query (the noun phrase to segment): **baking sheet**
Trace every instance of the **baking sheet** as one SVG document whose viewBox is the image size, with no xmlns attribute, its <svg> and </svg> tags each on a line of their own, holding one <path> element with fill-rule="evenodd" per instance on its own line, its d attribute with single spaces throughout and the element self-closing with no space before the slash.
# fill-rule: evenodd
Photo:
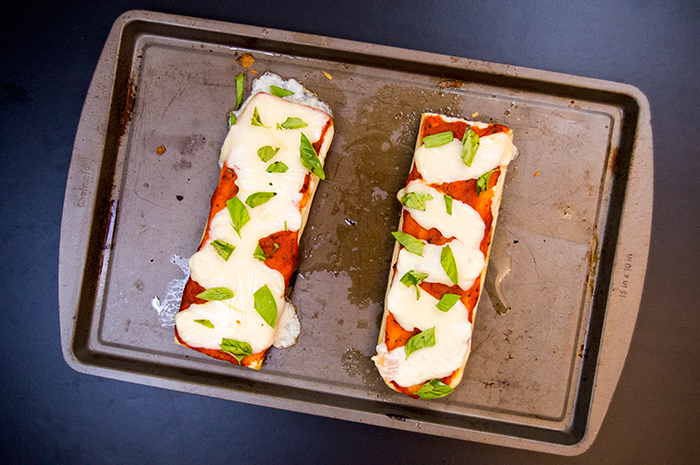
<svg viewBox="0 0 700 465">
<path fill-rule="evenodd" d="M 647 100 L 637 89 L 625 85 L 482 62 L 281 31 L 145 12 L 129 12 L 116 21 L 97 68 L 81 118 L 66 189 L 59 268 L 62 345 L 67 363 L 79 371 L 189 392 L 421 432 L 570 455 L 589 448 L 606 411 L 626 357 L 641 296 L 650 233 L 652 178 L 651 130 Z M 260 373 L 220 362 L 174 344 L 169 311 L 152 307 L 154 296 L 162 304 L 172 297 L 185 276 L 178 264 L 196 250 L 209 210 L 209 200 L 218 180 L 218 153 L 227 132 L 226 118 L 235 103 L 235 76 L 245 71 L 245 89 L 266 70 L 300 81 L 333 108 L 336 134 L 326 162 L 327 180 L 319 186 L 301 244 L 297 275 L 289 295 L 301 315 L 302 333 L 296 347 L 270 350 Z M 403 186 L 410 166 L 420 114 L 429 111 L 503 124 L 513 128 L 520 156 L 509 166 L 486 290 L 478 306 L 472 353 L 459 389 L 446 398 L 429 402 L 411 399 L 386 388 L 369 358 L 374 354 L 393 242 L 401 208 L 394 194 Z M 512 309 L 502 316 L 494 283 L 510 268 L 501 288 Z M 236 61 L 247 52 L 256 60 L 246 69 Z"/>
</svg>

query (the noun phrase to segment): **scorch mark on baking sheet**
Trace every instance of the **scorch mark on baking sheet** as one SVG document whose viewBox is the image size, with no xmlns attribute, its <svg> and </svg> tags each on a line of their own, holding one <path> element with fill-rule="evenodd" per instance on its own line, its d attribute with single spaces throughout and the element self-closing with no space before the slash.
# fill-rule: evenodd
<svg viewBox="0 0 700 465">
<path fill-rule="evenodd" d="M 172 280 L 167 284 L 164 298 L 160 300 L 159 296 L 154 296 L 151 302 L 152 306 L 156 311 L 162 327 L 174 327 L 175 323 L 174 318 L 179 310 L 183 291 L 190 274 L 188 259 L 179 256 L 175 254 L 170 258 L 170 262 L 178 266 L 184 275 L 183 279 L 176 279 Z"/>
</svg>

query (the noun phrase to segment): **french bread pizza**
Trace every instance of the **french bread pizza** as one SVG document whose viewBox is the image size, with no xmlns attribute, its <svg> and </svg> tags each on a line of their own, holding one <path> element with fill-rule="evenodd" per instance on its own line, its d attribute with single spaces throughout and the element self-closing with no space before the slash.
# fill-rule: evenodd
<svg viewBox="0 0 700 465">
<path fill-rule="evenodd" d="M 175 342 L 207 355 L 239 365 L 259 369 L 269 346 L 288 347 L 295 343 L 300 331 L 300 324 L 294 307 L 285 300 L 285 292 L 297 262 L 298 246 L 319 180 L 326 178 L 322 167 L 335 131 L 329 108 L 294 80 L 283 81 L 278 75 L 266 74 L 254 82 L 252 94 L 238 112 L 221 150 L 219 182 L 211 198 L 211 207 L 202 240 L 196 253 L 189 258 L 190 276 L 184 288 L 180 309 L 175 318 Z"/>
<path fill-rule="evenodd" d="M 376 355 L 372 359 L 388 387 L 415 398 L 432 399 L 449 395 L 461 381 L 470 352 L 476 308 L 483 288 L 492 237 L 498 213 L 507 166 L 517 151 L 512 142 L 513 132 L 504 125 L 475 122 L 428 113 L 422 115 L 411 170 L 405 186 L 396 195 L 403 206 L 398 230 L 392 233 L 396 238 Z"/>
</svg>

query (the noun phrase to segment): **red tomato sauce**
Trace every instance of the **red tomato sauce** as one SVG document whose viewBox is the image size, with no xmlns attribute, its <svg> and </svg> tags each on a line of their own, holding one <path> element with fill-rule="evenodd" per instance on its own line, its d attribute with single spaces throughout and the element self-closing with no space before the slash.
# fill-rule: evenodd
<svg viewBox="0 0 700 465">
<path fill-rule="evenodd" d="M 468 126 L 480 137 L 483 137 L 501 132 L 506 132 L 511 131 L 505 126 L 497 124 L 492 124 L 485 128 L 480 128 L 476 126 L 471 126 L 463 121 L 444 121 L 440 115 L 432 115 L 424 117 L 420 135 L 421 140 L 427 136 L 449 131 L 453 132 L 455 138 L 462 140 Z"/>
</svg>

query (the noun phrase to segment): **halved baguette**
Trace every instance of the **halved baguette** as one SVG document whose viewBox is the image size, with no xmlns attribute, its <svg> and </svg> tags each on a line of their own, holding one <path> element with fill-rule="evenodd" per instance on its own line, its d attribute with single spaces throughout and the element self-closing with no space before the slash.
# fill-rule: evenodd
<svg viewBox="0 0 700 465">
<path fill-rule="evenodd" d="M 334 133 L 333 120 L 327 112 L 265 93 L 260 91 L 249 99 L 229 133 L 221 151 L 222 168 L 218 185 L 211 199 L 211 208 L 204 235 L 197 252 L 190 259 L 191 275 L 184 289 L 180 310 L 176 316 L 175 338 L 178 343 L 215 358 L 256 369 L 261 367 L 267 349 L 273 344 L 278 347 L 289 347 L 295 343 L 300 330 L 294 307 L 285 300 L 285 291 L 295 267 L 300 238 L 307 221 L 312 200 L 323 172 L 322 167 Z M 309 165 L 309 147 L 313 147 L 319 163 Z M 213 289 L 220 294 L 212 300 L 201 292 Z M 293 86 L 284 86 L 298 91 L 299 85 L 295 81 Z M 246 223 L 243 218 L 247 213 L 249 219 Z M 273 84 L 283 86 L 276 79 Z M 231 291 L 231 296 L 220 288 Z"/>
<path fill-rule="evenodd" d="M 471 336 L 476 308 L 483 288 L 491 242 L 501 198 L 507 165 L 514 156 L 516 150 L 512 143 L 512 131 L 505 126 L 468 121 L 434 114 L 422 114 L 413 162 L 405 187 L 397 195 L 404 205 L 397 232 L 409 234 L 422 243 L 421 257 L 412 253 L 397 240 L 394 249 L 376 355 L 373 359 L 385 382 L 390 388 L 413 397 L 436 398 L 449 394 L 461 381 L 471 347 Z M 463 138 L 468 128 L 479 136 L 479 146 L 469 166 L 462 158 Z M 423 142 L 426 137 L 451 132 L 443 146 L 426 148 Z M 460 296 L 451 308 L 440 310 L 437 304 L 446 293 Z M 418 194 L 430 196 L 423 204 L 407 199 Z M 452 255 L 455 268 L 449 274 L 450 260 L 443 255 Z M 430 345 L 430 329 L 434 332 L 434 345 Z M 450 196 L 452 212 L 448 214 L 448 200 Z M 423 338 L 429 342 L 413 344 Z M 483 236 L 479 237 L 478 228 L 482 228 Z M 449 245 L 449 254 L 444 249 Z"/>
</svg>

